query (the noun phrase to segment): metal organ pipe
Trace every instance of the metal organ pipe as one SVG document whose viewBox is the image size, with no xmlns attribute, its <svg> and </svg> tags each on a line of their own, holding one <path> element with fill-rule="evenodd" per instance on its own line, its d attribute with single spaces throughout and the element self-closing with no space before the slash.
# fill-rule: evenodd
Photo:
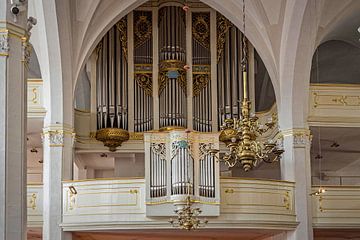
<svg viewBox="0 0 360 240">
<path fill-rule="evenodd" d="M 217 14 L 217 37 L 218 35 L 217 44 L 217 61 L 218 59 L 217 68 L 218 98 L 218 117 L 219 127 L 221 126 L 226 118 L 239 118 L 241 113 L 240 99 L 242 98 L 242 90 L 243 88 L 241 84 L 242 80 L 241 66 L 242 54 L 242 42 L 241 44 L 242 35 L 241 31 L 230 23 L 225 17 L 218 13 Z"/>
<path fill-rule="evenodd" d="M 127 87 L 126 83 L 127 79 L 127 62 L 126 55 L 127 49 L 123 46 L 126 46 L 126 38 L 122 37 L 127 34 L 126 29 L 123 27 L 126 22 L 126 17 L 122 19 L 113 27 L 109 31 L 102 39 L 97 48 L 98 57 L 97 58 L 97 129 L 108 128 L 116 128 L 127 129 Z"/>
<path fill-rule="evenodd" d="M 186 59 L 185 52 L 185 14 L 181 7 L 173 6 L 166 6 L 159 9 L 159 89 L 160 127 L 177 126 L 186 127 L 186 76 L 184 66 L 186 65 L 185 60 Z"/>
<path fill-rule="evenodd" d="M 211 108 L 212 110 L 211 101 L 211 89 L 210 72 L 211 68 L 210 47 L 210 13 L 203 12 L 199 13 L 194 12 L 192 15 L 192 27 L 193 69 L 193 126 L 196 131 L 208 132 L 212 130 Z"/>
<path fill-rule="evenodd" d="M 136 132 L 141 132 L 151 130 L 153 127 L 153 115 L 152 78 L 152 66 L 153 62 L 152 57 L 153 57 L 152 46 L 152 11 L 134 11 L 134 72 L 135 76 L 134 91 L 134 127 Z"/>
</svg>

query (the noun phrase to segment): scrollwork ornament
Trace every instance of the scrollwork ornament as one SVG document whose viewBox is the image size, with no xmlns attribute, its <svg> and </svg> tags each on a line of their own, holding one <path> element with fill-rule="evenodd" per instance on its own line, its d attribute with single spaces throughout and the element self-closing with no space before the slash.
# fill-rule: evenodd
<svg viewBox="0 0 360 240">
<path fill-rule="evenodd" d="M 134 47 L 136 48 L 142 45 L 151 37 L 152 33 L 152 26 L 151 21 L 148 20 L 148 16 L 142 15 L 143 16 L 139 16 L 135 23 L 134 30 L 135 40 L 134 38 L 135 45 Z"/>
<path fill-rule="evenodd" d="M 229 30 L 231 26 L 232 28 L 232 23 L 222 15 L 218 13 L 217 14 L 217 62 L 219 62 L 224 50 L 225 40 L 226 42 L 225 36 L 226 38 L 226 34 Z"/>
<path fill-rule="evenodd" d="M 10 48 L 9 41 L 9 37 L 8 33 L 2 33 L 0 36 L 0 55 L 7 56 L 8 56 Z"/>
<path fill-rule="evenodd" d="M 193 94 L 194 96 L 198 96 L 201 92 L 208 84 L 210 79 L 210 75 L 208 74 L 194 74 L 193 81 Z"/>
<path fill-rule="evenodd" d="M 127 58 L 127 40 L 128 42 L 127 35 L 127 19 L 128 18 L 124 17 L 116 24 L 118 30 L 120 34 L 120 40 L 123 52 L 124 52 L 125 58 L 126 60 Z"/>
<path fill-rule="evenodd" d="M 28 68 L 31 55 L 32 51 L 32 46 L 29 42 L 27 38 L 25 38 L 24 40 L 23 38 L 22 45 L 22 49 L 23 59 L 24 65 Z"/>
<path fill-rule="evenodd" d="M 135 80 L 138 86 L 141 87 L 148 96 L 152 96 L 152 74 L 142 73 L 138 73 L 136 74 L 135 75 Z"/>
<path fill-rule="evenodd" d="M 209 49 L 210 47 L 210 25 L 207 18 L 206 14 L 202 13 L 197 13 L 196 17 L 195 17 L 192 29 L 192 33 L 194 38 L 195 39 L 205 48 Z"/>
</svg>

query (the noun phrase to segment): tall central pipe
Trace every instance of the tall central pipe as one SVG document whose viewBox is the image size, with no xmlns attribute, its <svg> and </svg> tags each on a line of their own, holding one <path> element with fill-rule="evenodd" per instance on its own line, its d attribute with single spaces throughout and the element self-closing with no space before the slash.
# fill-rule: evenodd
<svg viewBox="0 0 360 240">
<path fill-rule="evenodd" d="M 175 126 L 186 127 L 186 73 L 184 68 L 186 59 L 186 53 L 185 48 L 186 44 L 185 29 L 185 13 L 180 6 L 166 6 L 159 9 L 159 82 L 160 126 L 161 128 Z"/>
</svg>

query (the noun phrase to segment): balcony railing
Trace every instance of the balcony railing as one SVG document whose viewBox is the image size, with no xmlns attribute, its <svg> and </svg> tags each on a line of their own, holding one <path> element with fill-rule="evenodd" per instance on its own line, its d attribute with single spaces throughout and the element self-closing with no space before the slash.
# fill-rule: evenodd
<svg viewBox="0 0 360 240">
<path fill-rule="evenodd" d="M 360 228 L 360 186 L 324 186 L 326 191 L 320 195 L 316 195 L 312 196 L 313 210 L 313 223 L 314 227 L 325 228 Z M 314 192 L 318 190 L 318 187 L 314 187 L 313 190 Z"/>
</svg>

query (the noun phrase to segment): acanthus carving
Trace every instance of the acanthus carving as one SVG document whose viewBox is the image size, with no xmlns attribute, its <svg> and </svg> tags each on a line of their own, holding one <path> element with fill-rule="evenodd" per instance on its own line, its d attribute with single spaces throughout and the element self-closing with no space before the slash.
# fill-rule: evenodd
<svg viewBox="0 0 360 240">
<path fill-rule="evenodd" d="M 60 131 L 49 131 L 48 133 L 48 137 L 50 146 L 62 146 L 64 143 L 64 133 Z"/>
<path fill-rule="evenodd" d="M 148 73 L 137 73 L 139 74 L 135 74 L 135 80 L 138 86 L 142 88 L 147 95 L 152 96 L 152 74 Z"/>
<path fill-rule="evenodd" d="M 136 16 L 134 27 L 134 47 L 136 48 L 142 45 L 151 37 L 152 33 L 152 26 L 151 21 L 147 18 L 150 16 L 142 15 L 138 15 L 140 16 Z"/>
<path fill-rule="evenodd" d="M 226 34 L 232 26 L 232 24 L 229 20 L 219 13 L 217 13 L 217 62 L 219 62 L 224 50 L 225 43 L 226 39 Z"/>
<path fill-rule="evenodd" d="M 205 48 L 209 49 L 210 47 L 210 28 L 209 17 L 207 13 L 193 13 L 193 23 L 192 32 L 193 36 L 197 41 L 201 45 Z"/>
<path fill-rule="evenodd" d="M 210 80 L 210 74 L 194 74 L 193 79 L 193 96 L 198 96 L 202 90 L 203 89 L 207 86 Z"/>
<path fill-rule="evenodd" d="M 118 30 L 120 34 L 120 40 L 122 48 L 123 51 L 126 59 L 127 59 L 127 40 L 128 42 L 127 35 L 127 19 L 128 18 L 124 17 L 116 24 Z"/>
</svg>

